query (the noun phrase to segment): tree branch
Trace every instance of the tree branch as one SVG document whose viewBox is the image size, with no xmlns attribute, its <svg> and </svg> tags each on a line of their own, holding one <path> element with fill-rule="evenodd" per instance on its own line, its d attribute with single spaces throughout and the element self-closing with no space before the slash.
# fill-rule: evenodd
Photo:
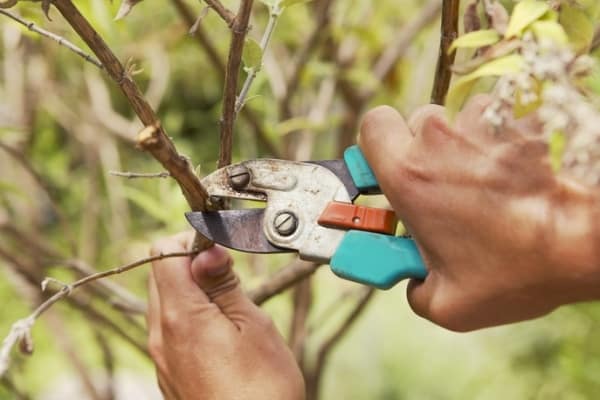
<svg viewBox="0 0 600 400">
<path fill-rule="evenodd" d="M 374 65 L 373 72 L 376 81 L 380 82 L 384 80 L 404 55 L 416 37 L 425 27 L 433 22 L 437 18 L 442 7 L 442 0 L 431 0 L 425 4 L 418 15 L 410 20 L 395 37 L 379 58 Z M 363 90 L 362 97 L 366 99 L 372 98 L 375 93 L 376 88 L 368 88 L 367 90 Z"/>
<path fill-rule="evenodd" d="M 279 294 L 315 272 L 320 265 L 315 263 L 299 260 L 295 260 L 292 264 L 280 270 L 265 282 L 255 289 L 248 291 L 247 295 L 252 301 L 258 305 L 261 305 L 269 299 Z"/>
<path fill-rule="evenodd" d="M 26 350 L 33 351 L 33 346 L 30 332 L 36 320 L 53 305 L 60 300 L 72 294 L 74 290 L 91 282 L 113 275 L 120 274 L 150 262 L 167 258 L 192 256 L 196 252 L 175 252 L 177 253 L 162 254 L 145 258 L 113 269 L 89 275 L 70 284 L 66 284 L 58 291 L 40 305 L 27 317 L 18 321 L 13 324 L 9 333 L 4 340 L 0 349 L 0 377 L 4 375 L 9 366 L 11 350 L 17 342 L 24 341 Z M 48 284 L 53 281 L 47 278 L 42 283 L 42 289 L 45 289 Z"/>
<path fill-rule="evenodd" d="M 234 24 L 235 16 L 232 11 L 228 9 L 218 0 L 204 0 L 208 6 L 214 10 L 227 24 L 230 28 Z"/>
<path fill-rule="evenodd" d="M 10 18 L 26 27 L 31 31 L 35 32 L 54 41 L 72 51 L 85 60 L 99 68 L 104 69 L 103 65 L 96 59 L 66 39 L 60 36 L 36 26 L 34 22 L 29 22 L 22 19 L 18 16 L 6 10 L 0 9 L 0 13 Z"/>
<path fill-rule="evenodd" d="M 241 0 L 238 12 L 232 24 L 232 36 L 225 76 L 224 93 L 220 135 L 220 151 L 218 165 L 219 168 L 231 164 L 232 156 L 233 132 L 236 114 L 235 107 L 237 96 L 237 84 L 245 38 L 248 30 L 249 20 L 253 4 L 253 0 Z"/>
<path fill-rule="evenodd" d="M 260 45 L 263 55 L 270 42 L 273 33 L 282 10 L 276 5 L 270 7 L 269 20 L 260 42 Z M 251 86 L 255 79 L 261 67 L 261 65 L 251 68 L 243 85 L 239 95 L 236 100 L 235 107 L 235 113 L 238 114 L 245 104 L 245 102 Z"/>
<path fill-rule="evenodd" d="M 138 146 L 144 150 L 149 151 L 169 172 L 178 183 L 190 207 L 195 211 L 202 211 L 206 209 L 208 204 L 208 194 L 201 184 L 199 179 L 195 174 L 189 160 L 178 153 L 173 143 L 162 127 L 154 111 L 148 103 L 139 88 L 109 47 L 70 0 L 56 0 L 52 2 L 67 21 L 102 62 L 111 78 L 115 81 L 146 128 L 141 132 L 137 139 Z"/>
<path fill-rule="evenodd" d="M 329 338 L 325 340 L 319 349 L 314 367 L 310 372 L 307 382 L 307 399 L 316 399 L 318 395 L 323 369 L 326 363 L 327 359 L 335 345 L 342 339 L 365 309 L 376 291 L 372 288 L 367 288 L 360 297 L 352 310 L 343 322 Z"/>
<path fill-rule="evenodd" d="M 202 25 L 198 25 L 194 33 L 196 41 L 205 52 L 209 60 L 220 79 L 224 82 L 225 78 L 225 65 L 209 36 L 203 28 Z M 248 122 L 261 146 L 263 146 L 270 155 L 276 158 L 281 158 L 281 152 L 267 136 L 262 127 L 261 122 L 255 113 L 248 107 L 244 107 L 241 111 L 240 115 Z M 194 15 L 188 6 L 181 0 L 172 0 L 175 7 L 181 17 L 190 29 L 195 23 Z"/>
<path fill-rule="evenodd" d="M 459 6 L 460 0 L 443 0 L 441 27 L 441 32 L 440 45 L 435 77 L 431 98 L 431 102 L 435 104 L 443 105 L 448 91 L 452 74 L 451 67 L 455 59 L 456 52 L 448 53 L 449 48 L 458 35 Z"/>
</svg>

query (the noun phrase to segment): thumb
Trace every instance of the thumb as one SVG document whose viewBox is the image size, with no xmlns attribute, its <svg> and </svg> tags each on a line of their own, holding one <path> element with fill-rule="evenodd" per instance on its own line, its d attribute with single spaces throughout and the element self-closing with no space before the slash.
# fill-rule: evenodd
<svg viewBox="0 0 600 400">
<path fill-rule="evenodd" d="M 230 255 L 223 247 L 215 245 L 209 249 L 198 254 L 191 263 L 191 274 L 194 281 L 202 291 L 206 294 L 210 301 L 218 306 L 224 315 L 239 327 L 243 324 L 254 319 L 257 308 L 247 297 L 243 292 L 238 278 L 232 269 L 233 261 Z"/>
</svg>

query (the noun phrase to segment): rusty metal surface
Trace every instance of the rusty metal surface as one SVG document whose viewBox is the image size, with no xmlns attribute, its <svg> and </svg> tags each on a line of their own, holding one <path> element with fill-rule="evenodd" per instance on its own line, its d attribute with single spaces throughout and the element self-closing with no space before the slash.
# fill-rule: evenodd
<svg viewBox="0 0 600 400">
<path fill-rule="evenodd" d="M 204 178 L 202 182 L 211 196 L 266 202 L 265 211 L 237 210 L 237 213 L 215 214 L 211 216 L 212 220 L 207 225 L 206 218 L 196 217 L 196 224 L 207 232 L 215 241 L 239 250 L 254 252 L 269 252 L 273 249 L 281 248 L 297 250 L 302 259 L 324 263 L 328 262 L 344 236 L 346 231 L 320 226 L 317 221 L 324 208 L 332 201 L 351 203 L 353 198 L 358 194 L 344 163 L 340 161 L 307 162 L 297 162 L 273 159 L 260 159 L 247 161 L 220 169 Z M 298 220 L 293 232 L 283 231 L 276 222 L 276 218 L 285 212 L 291 214 Z M 247 171 L 251 179 L 237 179 Z"/>
<path fill-rule="evenodd" d="M 293 249 L 285 249 L 273 246 L 267 239 L 264 234 L 262 226 L 264 215 L 264 209 L 250 209 L 248 210 L 230 210 L 210 212 L 190 212 L 186 213 L 186 217 L 192 226 L 206 237 L 226 247 L 244 252 L 259 253 L 276 253 L 293 252 Z"/>
</svg>

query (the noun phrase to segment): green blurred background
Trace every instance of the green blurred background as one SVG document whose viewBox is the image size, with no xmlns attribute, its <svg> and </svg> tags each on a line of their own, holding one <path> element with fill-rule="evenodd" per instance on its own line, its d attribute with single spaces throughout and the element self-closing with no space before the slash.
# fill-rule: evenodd
<svg viewBox="0 0 600 400">
<path fill-rule="evenodd" d="M 77 258 L 103 270 L 146 256 L 151 241 L 188 228 L 182 214 L 188 209 L 177 185 L 168 179 L 128 180 L 110 175 L 109 171 L 158 172 L 161 168 L 149 155 L 136 150 L 132 140 L 140 127 L 115 85 L 98 69 L 57 44 L 25 29 L 0 15 L 0 141 L 18 150 L 48 188 L 45 192 L 23 165 L 0 149 L 0 227 L 15 225 L 31 240 L 53 246 L 65 259 Z M 450 333 L 415 316 L 406 303 L 404 283 L 387 292 L 379 292 L 359 320 L 334 350 L 323 375 L 322 399 L 595 399 L 600 391 L 599 305 L 591 304 L 563 307 L 547 317 L 534 321 L 467 334 Z M 288 157 L 333 158 L 355 134 L 358 114 L 371 106 L 387 103 L 406 113 L 429 101 L 439 43 L 439 21 L 435 19 L 416 35 L 395 67 L 380 81 L 373 77 L 372 64 L 425 5 L 420 1 L 379 0 L 336 1 L 321 42 L 306 66 L 292 101 L 290 118 L 281 118 L 282 83 L 315 23 L 314 3 L 296 5 L 283 12 L 247 105 L 258 116 L 264 135 Z M 218 155 L 222 80 L 170 2 L 143 0 L 123 21 L 112 20 L 120 4 L 99 0 L 92 0 L 76 4 L 122 60 L 142 70 L 134 77 L 145 90 L 176 145 L 205 175 L 214 169 Z M 150 360 L 107 328 L 66 303 L 60 303 L 34 327 L 35 352 L 30 358 L 14 354 L 9 381 L 34 399 L 87 398 L 79 388 L 82 368 L 100 388 L 110 370 L 123 398 L 154 398 L 158 395 Z M 325 266 L 313 277 L 313 304 L 308 323 L 311 333 L 307 343 L 307 359 L 313 358 L 323 339 L 336 328 L 351 305 L 356 285 L 338 280 Z M 4 337 L 14 321 L 27 315 L 33 304 L 40 301 L 39 291 L 23 279 L 14 263 L 0 257 L 0 336 Z M 77 276 L 60 260 L 41 256 L 35 246 L 0 230 L 0 248 L 48 275 L 68 282 Z M 237 267 L 246 288 L 253 288 L 288 262 L 289 256 L 253 256 L 236 253 Z M 11 10 L 87 49 L 55 10 L 51 10 L 52 21 L 45 20 L 38 3 L 23 2 Z M 235 160 L 271 155 L 243 117 L 236 123 Z M 229 42 L 228 27 L 212 12 L 200 22 L 224 60 Z M 285 336 L 289 329 L 293 298 L 287 292 L 264 305 Z M 83 293 L 87 303 L 126 326 L 144 324 L 142 315 L 127 323 L 101 296 Z M 143 299 L 147 266 L 113 279 Z M 344 93 L 346 85 L 356 89 L 376 87 L 376 94 L 357 109 Z M 259 39 L 268 17 L 267 7 L 257 2 L 253 15 L 251 37 Z M 0 400 L 17 398 L 4 383 L 0 388 Z M 107 353 L 99 346 L 98 333 L 108 345 L 112 368 L 107 368 Z M 197 16 L 204 5 L 190 0 L 188 6 Z M 143 343 L 143 330 L 134 332 Z M 224 2 L 234 10 L 236 2 Z"/>
</svg>

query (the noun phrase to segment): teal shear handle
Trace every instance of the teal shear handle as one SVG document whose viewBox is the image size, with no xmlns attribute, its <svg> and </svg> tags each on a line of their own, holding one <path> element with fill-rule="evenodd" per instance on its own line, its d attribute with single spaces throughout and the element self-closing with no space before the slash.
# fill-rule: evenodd
<svg viewBox="0 0 600 400">
<path fill-rule="evenodd" d="M 343 278 L 361 283 L 381 289 L 389 289 L 402 280 L 410 278 L 422 280 L 427 276 L 427 270 L 415 242 L 409 238 L 388 235 L 354 230 L 349 230 L 345 236 L 330 261 L 332 271 L 337 275 Z M 354 182 L 360 193 L 368 194 L 381 193 L 376 178 L 358 146 L 352 146 L 345 151 L 344 159 Z"/>
</svg>

